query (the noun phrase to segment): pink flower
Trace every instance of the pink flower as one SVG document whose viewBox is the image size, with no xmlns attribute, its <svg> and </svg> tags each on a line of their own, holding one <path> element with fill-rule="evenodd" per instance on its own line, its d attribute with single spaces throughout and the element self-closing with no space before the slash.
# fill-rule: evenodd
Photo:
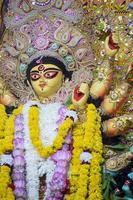
<svg viewBox="0 0 133 200">
<path fill-rule="evenodd" d="M 63 115 L 64 116 L 66 112 L 67 111 L 65 106 L 63 106 L 59 109 L 58 113 L 59 115 Z"/>
<path fill-rule="evenodd" d="M 70 152 L 62 150 L 58 150 L 60 151 L 56 151 L 58 152 L 54 154 L 52 158 L 56 160 L 56 161 L 60 160 L 64 160 L 69 161 L 71 159 L 71 155 Z"/>
<path fill-rule="evenodd" d="M 59 191 L 56 191 L 55 193 L 55 197 L 58 199 L 62 199 L 63 198 L 63 194 Z"/>
<path fill-rule="evenodd" d="M 21 123 L 22 120 L 23 122 L 23 115 L 18 115 L 15 120 L 15 124 Z"/>
<path fill-rule="evenodd" d="M 67 173 L 67 168 L 59 166 L 58 167 L 58 163 L 57 166 L 55 170 L 55 173 L 60 173 L 64 175 L 68 174 Z"/>
<path fill-rule="evenodd" d="M 15 182 L 14 180 L 15 187 L 18 188 L 25 188 L 25 181 L 23 180 L 16 180 Z"/>
<path fill-rule="evenodd" d="M 58 172 L 54 174 L 52 180 L 51 184 L 50 182 L 51 186 L 51 190 L 59 190 L 59 188 L 61 192 L 63 189 L 63 192 L 66 187 L 66 179 L 64 175 L 60 173 L 59 174 Z"/>
<path fill-rule="evenodd" d="M 25 199 L 20 197 L 18 198 L 16 199 L 18 200 L 23 200 Z"/>
<path fill-rule="evenodd" d="M 22 139 L 23 137 L 23 132 L 17 131 L 16 130 L 14 137 L 14 139 L 18 138 Z"/>
<path fill-rule="evenodd" d="M 23 124 L 21 123 L 17 124 L 15 124 L 15 131 L 22 131 L 24 128 Z"/>
<path fill-rule="evenodd" d="M 69 145 L 65 144 L 64 144 L 62 149 L 65 151 L 68 151 L 70 149 Z"/>
<path fill-rule="evenodd" d="M 58 125 L 62 124 L 65 118 L 66 117 L 62 117 L 55 123 Z M 58 129 L 57 128 L 57 130 L 58 130 Z"/>
<path fill-rule="evenodd" d="M 57 164 L 58 166 L 66 168 L 68 166 L 68 162 L 64 160 L 59 160 Z"/>
<path fill-rule="evenodd" d="M 22 179 L 23 180 L 25 178 L 24 173 L 18 172 L 14 172 L 12 176 L 13 178 L 13 180 L 18 180 Z"/>
<path fill-rule="evenodd" d="M 14 195 L 15 193 L 16 197 L 21 197 L 26 198 L 26 193 L 25 189 L 21 188 L 17 188 L 14 190 Z"/>
<path fill-rule="evenodd" d="M 16 149 L 17 148 L 23 149 L 24 143 L 24 139 L 22 138 L 16 138 L 16 140 L 15 138 L 13 142 Z"/>
<path fill-rule="evenodd" d="M 23 150 L 19 149 L 15 149 L 14 151 L 13 149 L 13 157 L 19 156 L 21 156 L 19 155 L 24 156 L 24 154 Z"/>
<path fill-rule="evenodd" d="M 25 161 L 23 157 L 21 156 L 16 156 L 13 161 L 16 168 L 16 166 L 23 166 L 25 163 Z"/>
<path fill-rule="evenodd" d="M 19 173 L 20 171 L 20 173 L 24 173 L 25 169 L 24 171 L 24 166 L 21 166 L 17 165 L 19 166 L 14 166 L 14 171 L 15 173 Z"/>
</svg>

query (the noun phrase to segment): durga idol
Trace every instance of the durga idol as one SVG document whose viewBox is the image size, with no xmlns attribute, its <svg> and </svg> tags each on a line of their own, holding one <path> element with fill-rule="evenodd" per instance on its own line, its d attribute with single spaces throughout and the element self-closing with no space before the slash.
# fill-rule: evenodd
<svg viewBox="0 0 133 200">
<path fill-rule="evenodd" d="M 100 128 L 100 117 L 96 110 L 95 106 L 91 104 L 87 106 L 87 101 L 89 94 L 89 88 L 88 84 L 84 83 L 81 84 L 81 92 L 80 87 L 73 92 L 73 102 L 75 102 L 74 106 L 70 109 L 60 103 L 55 103 L 49 102 L 59 90 L 66 78 L 70 79 L 71 75 L 66 69 L 65 65 L 59 60 L 53 57 L 47 57 L 40 57 L 32 61 L 29 65 L 26 72 L 27 76 L 26 83 L 31 86 L 40 101 L 29 101 L 24 105 L 15 110 L 11 116 L 7 119 L 6 130 L 7 134 L 4 139 L 3 151 L 10 152 L 12 149 L 12 165 L 13 169 L 12 173 L 12 177 L 15 189 L 14 192 L 16 199 L 22 198 L 31 200 L 36 199 L 44 199 L 48 200 L 53 199 L 70 199 L 82 197 L 86 198 L 88 191 L 89 174 L 91 174 L 92 180 L 96 175 L 97 179 L 97 186 L 94 188 L 94 180 L 90 181 L 90 200 L 94 195 L 94 189 L 97 190 L 96 198 L 101 199 L 101 185 L 100 164 L 102 160 L 102 144 Z M 84 113 L 85 116 L 83 124 L 78 122 L 78 117 L 74 109 L 80 107 L 83 109 L 87 109 L 87 113 Z M 95 164 L 97 165 L 95 173 L 92 171 Z M 3 155 L 9 157 L 10 154 Z M 82 182 L 83 178 L 85 182 Z"/>
</svg>

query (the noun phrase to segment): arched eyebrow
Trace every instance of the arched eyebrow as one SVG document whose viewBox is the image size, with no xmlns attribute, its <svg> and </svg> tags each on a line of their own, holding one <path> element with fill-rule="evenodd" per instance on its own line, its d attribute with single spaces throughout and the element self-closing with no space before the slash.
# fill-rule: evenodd
<svg viewBox="0 0 133 200">
<path fill-rule="evenodd" d="M 45 72 L 50 70 L 59 71 L 63 71 L 61 69 L 53 68 L 46 68 L 48 69 L 44 69 L 43 72 Z M 39 69 L 38 71 L 36 70 L 34 70 L 29 73 L 39 73 Z"/>
<path fill-rule="evenodd" d="M 34 70 L 29 73 L 40 73 L 38 72 L 40 71 Z"/>
<path fill-rule="evenodd" d="M 49 71 L 50 70 L 61 71 L 61 69 L 53 68 L 46 68 L 48 69 L 44 69 L 43 72 Z"/>
</svg>

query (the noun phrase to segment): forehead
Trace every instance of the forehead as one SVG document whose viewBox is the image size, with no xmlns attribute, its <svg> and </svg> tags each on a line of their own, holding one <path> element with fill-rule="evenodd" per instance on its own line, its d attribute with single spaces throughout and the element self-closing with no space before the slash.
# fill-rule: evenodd
<svg viewBox="0 0 133 200">
<path fill-rule="evenodd" d="M 47 70 L 52 68 L 52 70 L 56 69 L 60 69 L 60 68 L 53 64 L 40 64 L 36 66 L 31 69 L 31 72 L 35 70 L 38 71 L 42 71 L 40 70 L 44 71 L 46 68 Z"/>
</svg>

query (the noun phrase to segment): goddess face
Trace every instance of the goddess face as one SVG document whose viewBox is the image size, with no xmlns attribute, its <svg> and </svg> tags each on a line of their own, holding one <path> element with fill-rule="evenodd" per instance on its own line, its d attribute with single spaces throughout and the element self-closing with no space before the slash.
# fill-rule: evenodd
<svg viewBox="0 0 133 200">
<path fill-rule="evenodd" d="M 61 87 L 64 76 L 60 68 L 53 64 L 39 64 L 31 69 L 30 74 L 30 81 L 33 88 L 35 92 L 41 100 L 44 98 L 53 96 L 59 89 Z"/>
</svg>

